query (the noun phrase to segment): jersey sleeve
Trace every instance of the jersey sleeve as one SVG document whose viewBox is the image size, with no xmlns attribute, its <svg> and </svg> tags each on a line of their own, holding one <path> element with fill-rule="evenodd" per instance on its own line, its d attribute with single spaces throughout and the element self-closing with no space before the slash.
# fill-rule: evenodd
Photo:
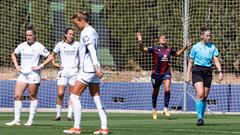
<svg viewBox="0 0 240 135">
<path fill-rule="evenodd" d="M 55 53 L 59 53 L 60 51 L 60 47 L 59 43 L 57 43 L 53 51 Z"/>
<path fill-rule="evenodd" d="M 97 35 L 93 32 L 90 30 L 89 31 L 85 31 L 83 38 L 84 45 L 86 46 L 89 52 L 91 59 L 93 65 L 97 65 L 99 62 L 98 63 L 97 52 L 97 48 L 98 44 L 97 39 Z"/>
<path fill-rule="evenodd" d="M 154 51 L 154 47 L 149 47 L 147 52 L 149 53 L 153 53 Z"/>
<path fill-rule="evenodd" d="M 189 57 L 190 58 L 194 60 L 195 58 L 196 53 L 195 48 L 194 46 L 193 46 L 190 52 Z"/>
<path fill-rule="evenodd" d="M 50 53 L 46 47 L 42 45 L 41 44 L 39 50 L 40 48 L 40 55 L 45 56 L 43 57 L 47 57 Z"/>
<path fill-rule="evenodd" d="M 88 34 L 89 35 L 85 35 L 83 38 L 83 39 L 85 46 L 91 45 L 95 45 L 95 41 L 93 37 Z"/>
<path fill-rule="evenodd" d="M 14 53 L 16 54 L 20 54 L 21 46 L 22 45 L 19 45 L 15 48 Z"/>
</svg>

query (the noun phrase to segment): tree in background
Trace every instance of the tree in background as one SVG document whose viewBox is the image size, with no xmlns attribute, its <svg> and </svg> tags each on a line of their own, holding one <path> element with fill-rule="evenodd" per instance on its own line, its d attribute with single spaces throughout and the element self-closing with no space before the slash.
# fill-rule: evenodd
<svg viewBox="0 0 240 135">
<path fill-rule="evenodd" d="M 148 54 L 141 54 L 137 48 L 136 41 L 134 37 L 136 32 L 141 32 L 144 37 L 144 42 L 147 44 L 153 44 L 154 38 L 157 34 L 157 30 L 155 22 L 156 14 L 155 12 L 156 8 L 156 0 L 142 0 L 138 1 L 128 0 L 105 0 L 104 5 L 105 5 L 104 14 L 107 26 L 109 30 L 109 42 L 110 52 L 114 59 L 117 69 L 139 69 L 139 63 L 142 68 L 149 68 L 149 64 L 152 62 Z"/>
<path fill-rule="evenodd" d="M 25 30 L 26 26 L 28 23 L 28 0 L 3 0 L 5 1 L 0 1 L 0 38 L 1 36 L 0 45 L 1 46 L 0 53 L 0 66 L 12 66 L 10 59 L 10 54 L 16 46 L 25 40 Z"/>
<path fill-rule="evenodd" d="M 158 0 L 157 3 L 157 19 L 155 19 L 157 26 L 159 34 L 165 35 L 167 37 L 168 43 L 169 43 L 171 47 L 175 48 L 175 50 L 178 50 L 183 47 L 183 22 L 182 17 L 183 19 L 183 1 L 179 1 L 175 0 L 174 1 L 164 0 Z M 182 73 L 183 69 L 183 56 L 178 57 L 180 58 L 172 57 L 171 56 L 172 61 L 171 66 L 172 70 L 181 71 Z"/>
<path fill-rule="evenodd" d="M 50 17 L 49 12 L 50 11 L 49 2 L 44 0 L 40 0 L 36 1 L 32 0 L 20 0 L 14 1 L 10 0 L 6 0 L 4 1 L 0 1 L 0 8 L 1 10 L 0 15 L 1 13 L 0 24 L 1 24 L 0 31 L 1 31 L 0 36 L 1 37 L 0 44 L 2 47 L 0 51 L 0 57 L 1 57 L 0 61 L 0 65 L 3 66 L 11 66 L 10 54 L 16 46 L 17 45 L 26 40 L 25 37 L 25 33 L 26 27 L 30 26 L 28 25 L 33 25 L 37 31 L 37 40 L 42 43 L 49 48 L 53 45 L 52 34 L 51 36 L 52 30 L 52 25 L 50 21 Z"/>
<path fill-rule="evenodd" d="M 50 20 L 50 5 L 49 1 L 43 0 L 34 0 L 30 1 L 32 5 L 31 6 L 31 11 L 30 24 L 33 24 L 37 32 L 37 41 L 41 42 L 44 45 L 48 48 L 54 48 L 52 47 L 54 44 L 53 37 L 52 32 L 53 34 L 52 25 L 52 24 Z"/>
<path fill-rule="evenodd" d="M 220 51 L 220 58 L 223 70 L 224 71 L 229 73 L 234 72 L 240 72 L 239 68 L 240 64 L 239 60 L 240 56 L 239 53 L 240 49 L 239 45 L 240 41 L 240 30 L 239 32 L 240 26 L 239 27 L 240 21 L 239 17 L 237 17 L 240 13 L 239 7 L 240 5 L 240 1 L 233 0 L 225 1 L 214 0 L 210 1 L 194 0 L 190 2 L 190 21 L 189 34 L 193 36 L 193 40 L 196 42 L 200 41 L 199 32 L 201 27 L 205 26 L 210 28 L 212 35 L 212 39 L 214 43 Z"/>
<path fill-rule="evenodd" d="M 71 21 L 72 16 L 76 11 L 83 10 L 87 11 L 91 13 L 91 0 L 65 0 L 64 16 L 64 20 L 65 24 L 69 27 L 72 26 L 70 27 L 74 28 L 75 32 L 77 33 L 78 31 L 74 25 L 73 27 L 72 19 Z M 76 35 L 78 38 L 79 34 L 76 34 Z"/>
<path fill-rule="evenodd" d="M 182 48 L 183 30 L 183 24 L 182 20 L 183 16 L 183 9 L 184 5 L 182 0 L 173 1 L 165 0 L 104 0 L 104 6 L 103 13 L 105 22 L 109 32 L 109 47 L 111 55 L 113 56 L 115 65 L 120 69 L 143 69 L 150 70 L 152 66 L 151 57 L 147 54 L 140 53 L 137 48 L 136 41 L 134 37 L 136 32 L 141 32 L 143 36 L 145 45 L 148 46 L 154 45 L 156 35 L 163 34 L 168 37 L 168 42 L 175 48 Z M 224 72 L 240 72 L 240 57 L 239 53 L 240 49 L 240 19 L 239 14 L 240 0 L 234 0 L 223 1 L 217 0 L 208 1 L 200 0 L 189 0 L 189 36 L 193 37 L 193 42 L 197 42 L 200 40 L 199 33 L 199 29 L 204 26 L 211 28 L 213 42 L 215 43 L 219 50 L 221 55 L 220 58 Z M 0 66 L 12 66 L 12 65 L 9 55 L 17 45 L 25 40 L 25 28 L 31 24 L 37 29 L 37 40 L 41 42 L 49 48 L 53 48 L 54 44 L 53 31 L 53 24 L 51 16 L 49 1 L 43 0 L 1 0 L 0 3 L 0 48 Z M 72 26 L 71 17 L 76 10 L 85 10 L 91 13 L 93 1 L 89 0 L 59 0 L 64 3 L 64 23 L 67 27 Z M 177 70 L 181 71 L 183 69 L 182 65 L 183 59 L 179 58 L 175 60 L 172 56 L 173 60 L 174 59 L 172 64 L 173 70 Z"/>
</svg>

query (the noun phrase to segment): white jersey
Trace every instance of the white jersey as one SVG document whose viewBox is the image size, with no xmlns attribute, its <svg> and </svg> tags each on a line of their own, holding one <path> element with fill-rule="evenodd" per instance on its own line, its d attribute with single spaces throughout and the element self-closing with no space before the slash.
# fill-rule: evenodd
<svg viewBox="0 0 240 135">
<path fill-rule="evenodd" d="M 80 44 L 80 43 L 76 41 L 72 41 L 74 42 L 70 44 L 63 41 L 59 41 L 61 42 L 58 42 L 53 51 L 55 53 L 59 53 L 60 55 L 61 60 L 61 64 L 63 68 L 77 68 L 77 67 L 79 63 L 78 51 Z"/>
<path fill-rule="evenodd" d="M 94 28 L 90 26 L 86 26 L 82 31 L 80 37 L 80 45 L 82 46 L 84 46 L 79 49 L 80 61 L 80 70 L 87 73 L 91 73 L 95 72 L 93 65 L 98 65 L 99 69 L 100 68 L 100 64 L 97 58 L 98 56 L 98 35 Z"/>
<path fill-rule="evenodd" d="M 22 42 L 24 43 L 19 44 L 15 50 L 14 51 L 15 54 L 20 54 L 21 60 L 21 72 L 24 73 L 29 73 L 33 70 L 31 68 L 35 66 L 38 66 L 40 57 L 41 56 L 47 57 L 50 53 L 41 43 L 37 42 L 33 43 L 35 44 L 30 45 L 29 46 L 27 42 Z"/>
</svg>

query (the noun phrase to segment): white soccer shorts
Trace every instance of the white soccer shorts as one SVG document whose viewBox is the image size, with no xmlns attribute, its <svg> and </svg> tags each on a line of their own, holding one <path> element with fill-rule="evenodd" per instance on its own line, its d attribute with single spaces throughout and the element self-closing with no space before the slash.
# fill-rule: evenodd
<svg viewBox="0 0 240 135">
<path fill-rule="evenodd" d="M 17 81 L 26 83 L 35 84 L 41 83 L 40 82 L 41 78 L 39 72 L 31 71 L 33 72 L 27 73 L 22 73 L 20 72 L 18 77 L 17 80 Z"/>
<path fill-rule="evenodd" d="M 91 83 L 100 83 L 100 78 L 95 75 L 97 74 L 93 73 L 88 73 L 81 71 L 80 71 L 77 77 L 77 80 L 87 85 Z"/>
<path fill-rule="evenodd" d="M 64 69 L 58 72 L 58 80 L 57 85 L 62 85 L 66 86 L 68 84 L 73 86 L 74 85 L 77 78 L 77 69 Z"/>
</svg>

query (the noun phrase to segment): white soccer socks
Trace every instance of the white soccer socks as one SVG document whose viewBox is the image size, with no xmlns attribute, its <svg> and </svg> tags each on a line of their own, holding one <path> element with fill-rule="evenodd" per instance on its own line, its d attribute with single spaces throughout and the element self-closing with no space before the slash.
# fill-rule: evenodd
<svg viewBox="0 0 240 135">
<path fill-rule="evenodd" d="M 32 100 L 34 101 L 30 101 L 30 106 L 29 117 L 28 121 L 33 121 L 36 111 L 38 103 L 38 100 Z"/>
<path fill-rule="evenodd" d="M 99 96 L 94 96 L 93 99 L 95 103 L 98 110 L 99 115 L 101 122 L 101 128 L 103 129 L 107 129 L 107 118 L 105 110 L 106 109 L 102 106 L 101 101 Z"/>
<path fill-rule="evenodd" d="M 74 128 L 80 129 L 78 128 L 80 128 L 81 120 L 82 107 L 80 101 L 79 96 L 77 95 L 72 94 L 71 93 L 70 98 L 73 104 L 74 114 Z"/>
<path fill-rule="evenodd" d="M 56 105 L 56 117 L 60 117 L 61 115 L 61 110 L 62 106 L 57 104 Z"/>
<path fill-rule="evenodd" d="M 69 105 L 68 108 L 68 118 L 71 118 L 72 117 L 73 109 L 73 105 Z"/>
<path fill-rule="evenodd" d="M 22 106 L 22 101 L 19 101 L 15 100 L 14 103 L 14 112 L 15 116 L 14 121 L 18 121 L 19 123 L 20 119 L 20 115 Z"/>
</svg>

